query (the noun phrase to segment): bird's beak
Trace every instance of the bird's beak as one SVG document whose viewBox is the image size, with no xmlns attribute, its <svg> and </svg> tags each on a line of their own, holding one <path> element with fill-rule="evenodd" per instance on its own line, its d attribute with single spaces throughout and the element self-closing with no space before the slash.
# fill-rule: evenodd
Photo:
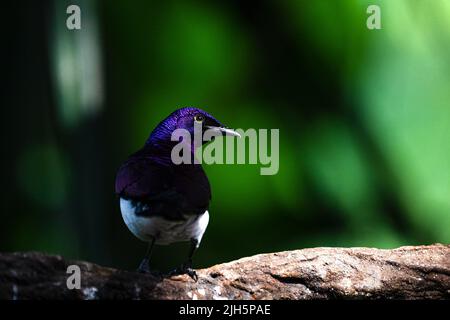
<svg viewBox="0 0 450 320">
<path fill-rule="evenodd" d="M 215 132 L 221 133 L 227 136 L 235 136 L 240 138 L 241 136 L 238 132 L 232 129 L 224 127 L 209 126 L 205 126 L 210 130 L 212 130 Z"/>
</svg>

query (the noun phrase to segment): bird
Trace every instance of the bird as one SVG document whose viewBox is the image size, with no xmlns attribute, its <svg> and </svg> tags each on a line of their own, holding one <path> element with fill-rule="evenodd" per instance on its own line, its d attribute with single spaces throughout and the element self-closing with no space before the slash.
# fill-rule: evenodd
<svg viewBox="0 0 450 320">
<path fill-rule="evenodd" d="M 150 268 L 150 259 L 154 245 L 169 245 L 176 242 L 190 242 L 190 247 L 186 261 L 172 272 L 176 274 L 187 274 L 197 280 L 197 275 L 192 266 L 192 260 L 194 253 L 199 246 L 209 222 L 209 206 L 211 199 L 211 187 L 207 176 L 201 164 L 196 162 L 176 164 L 172 161 L 171 154 L 173 147 L 180 141 L 172 141 L 172 133 L 177 129 L 186 129 L 193 137 L 195 124 L 201 125 L 202 133 L 206 130 L 213 130 L 223 135 L 240 137 L 238 132 L 225 126 L 210 114 L 203 110 L 193 107 L 184 107 L 174 111 L 156 126 L 141 149 L 132 154 L 128 158 L 118 169 L 115 182 L 115 192 L 119 198 L 120 209 L 124 222 L 133 235 L 139 239 L 148 243 L 147 251 L 138 268 L 139 272 L 147 273 L 152 272 Z M 192 145 L 190 159 L 195 160 L 195 146 Z"/>
</svg>

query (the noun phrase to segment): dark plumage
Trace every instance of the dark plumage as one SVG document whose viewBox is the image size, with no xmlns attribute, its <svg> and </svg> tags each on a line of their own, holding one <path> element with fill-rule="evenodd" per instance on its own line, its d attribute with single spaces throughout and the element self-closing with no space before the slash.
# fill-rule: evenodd
<svg viewBox="0 0 450 320">
<path fill-rule="evenodd" d="M 161 216 L 169 220 L 173 220 L 182 219 L 184 215 L 188 214 L 197 215 L 204 213 L 208 208 L 211 197 L 211 192 L 209 182 L 201 165 L 195 164 L 187 164 L 175 165 L 168 161 L 162 161 L 147 144 L 144 148 L 132 155 L 121 167 L 118 172 L 116 180 L 116 192 L 121 198 L 134 200 L 148 205 L 148 209 L 139 211 L 139 215 L 152 216 Z"/>
<path fill-rule="evenodd" d="M 192 247 L 188 261 L 179 271 L 195 274 L 190 268 L 192 254 L 199 244 L 208 222 L 209 216 L 208 210 L 211 197 L 211 187 L 201 164 L 174 164 L 171 159 L 171 150 L 179 141 L 171 141 L 172 132 L 176 129 L 187 129 L 194 137 L 194 122 L 202 123 L 203 131 L 209 128 L 220 130 L 229 135 L 239 135 L 233 131 L 226 128 L 212 116 L 204 111 L 196 108 L 182 108 L 172 113 L 157 126 L 150 135 L 143 148 L 130 156 L 118 170 L 115 187 L 116 192 L 120 198 L 122 216 L 129 229 L 139 238 L 150 243 L 149 250 L 140 267 L 140 271 L 149 271 L 149 256 L 154 243 L 161 244 L 168 244 L 179 241 L 191 241 Z M 190 157 L 194 158 L 194 149 Z"/>
</svg>

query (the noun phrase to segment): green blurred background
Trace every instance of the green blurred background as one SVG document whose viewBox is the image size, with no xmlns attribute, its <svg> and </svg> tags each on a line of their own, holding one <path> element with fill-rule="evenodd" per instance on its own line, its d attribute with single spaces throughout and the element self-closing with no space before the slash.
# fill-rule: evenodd
<svg viewBox="0 0 450 320">
<path fill-rule="evenodd" d="M 132 236 L 122 221 L 114 188 L 115 171 L 129 154 L 140 148 L 155 125 L 173 110 L 183 106 L 202 107 L 232 128 L 280 128 L 280 170 L 276 176 L 260 176 L 259 165 L 213 165 L 205 167 L 213 190 L 210 224 L 194 260 L 195 266 L 201 267 L 253 254 L 317 246 L 371 246 L 383 248 L 450 241 L 450 0 L 334 1 L 192 1 L 46 1 L 5 3 L 2 48 L 3 54 L 2 137 L 3 141 L 0 251 L 24 251 L 37 250 L 129 269 L 136 268 L 147 246 Z M 180 264 L 187 253 L 187 243 L 156 248 L 152 266 L 164 270 Z M 66 8 L 70 3 L 81 6 L 82 30 L 69 32 L 66 27 Z M 378 4 L 381 8 L 382 30 L 367 30 L 368 4 Z"/>
</svg>

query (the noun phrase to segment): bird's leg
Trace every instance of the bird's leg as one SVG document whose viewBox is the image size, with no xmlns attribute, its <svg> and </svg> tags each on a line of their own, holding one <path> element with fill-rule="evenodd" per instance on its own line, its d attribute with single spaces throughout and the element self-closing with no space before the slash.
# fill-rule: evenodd
<svg viewBox="0 0 450 320">
<path fill-rule="evenodd" d="M 152 237 L 151 240 L 148 245 L 146 253 L 144 258 L 140 264 L 138 268 L 138 272 L 144 273 L 148 273 L 152 272 L 150 270 L 149 262 L 152 252 L 155 241 L 155 237 Z"/>
<path fill-rule="evenodd" d="M 180 266 L 182 267 L 176 269 L 170 273 L 171 275 L 180 274 L 187 274 L 195 281 L 199 280 L 196 272 L 192 267 L 192 258 L 195 251 L 198 247 L 198 241 L 195 239 L 191 239 L 191 241 L 189 253 L 187 261 Z"/>
<path fill-rule="evenodd" d="M 193 269 L 192 268 L 192 258 L 196 249 L 198 248 L 198 241 L 195 239 L 191 239 L 190 249 L 189 252 L 188 259 L 182 266 L 182 270 L 187 274 L 194 280 L 197 281 L 198 277 L 195 270 Z"/>
</svg>

